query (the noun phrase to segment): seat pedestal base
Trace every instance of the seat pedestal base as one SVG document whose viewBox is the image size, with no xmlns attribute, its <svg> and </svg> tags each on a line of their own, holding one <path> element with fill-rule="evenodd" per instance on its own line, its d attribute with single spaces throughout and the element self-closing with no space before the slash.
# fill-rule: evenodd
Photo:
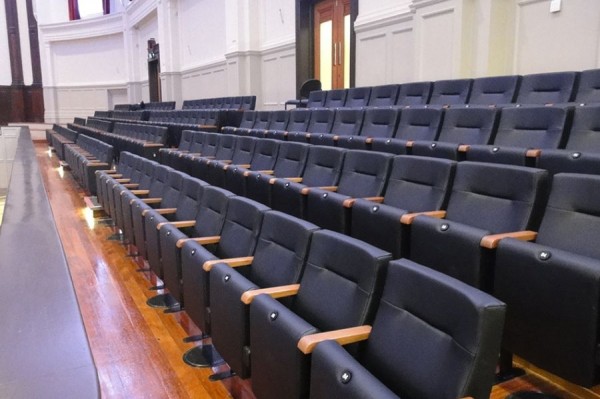
<svg viewBox="0 0 600 399">
<path fill-rule="evenodd" d="M 202 346 L 197 346 L 189 350 L 183 355 L 183 359 L 185 363 L 191 366 L 196 367 L 213 367 L 224 363 L 224 360 L 216 350 L 215 350 L 213 345 L 200 345 Z"/>
</svg>

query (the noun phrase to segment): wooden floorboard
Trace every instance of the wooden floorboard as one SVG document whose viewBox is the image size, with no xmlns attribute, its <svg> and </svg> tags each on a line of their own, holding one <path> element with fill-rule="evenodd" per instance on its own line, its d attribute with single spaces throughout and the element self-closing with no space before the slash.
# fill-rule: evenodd
<svg viewBox="0 0 600 399">
<path fill-rule="evenodd" d="M 156 283 L 151 273 L 136 271 L 140 266 L 135 259 L 127 256 L 127 248 L 117 241 L 106 240 L 113 233 L 110 227 L 92 220 L 86 221 L 85 213 L 84 194 L 68 172 L 60 177 L 57 157 L 49 156 L 45 143 L 36 143 L 37 158 L 67 259 L 89 341 L 97 368 L 103 398 L 227 398 L 252 399 L 251 381 L 232 378 L 219 383 L 207 380 L 214 370 L 188 367 L 181 359 L 183 353 L 195 344 L 182 343 L 183 338 L 200 332 L 183 312 L 169 315 L 147 305 L 146 300 L 157 293 L 148 289 Z M 534 390 L 555 394 L 564 399 L 585 398 L 600 399 L 600 389 L 586 390 L 551 376 L 534 374 L 535 368 L 528 364 L 528 375 L 494 386 L 491 399 L 502 399 L 511 393 L 523 390 Z"/>
</svg>

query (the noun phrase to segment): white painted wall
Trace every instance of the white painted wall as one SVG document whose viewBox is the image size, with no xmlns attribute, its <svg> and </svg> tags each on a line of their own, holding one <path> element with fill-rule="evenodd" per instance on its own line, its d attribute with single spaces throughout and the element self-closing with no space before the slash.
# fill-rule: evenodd
<svg viewBox="0 0 600 399">
<path fill-rule="evenodd" d="M 12 81 L 11 71 L 10 64 L 10 59 L 8 56 L 0 57 L 0 86 L 4 86 L 11 85 Z M 5 7 L 4 2 L 0 2 L 0 32 L 7 32 L 6 18 Z M 5 34 L 0 34 L 0 54 L 9 54 L 8 36 L 4 33 Z"/>
<path fill-rule="evenodd" d="M 110 108 L 116 103 L 148 101 L 146 41 L 153 36 L 161 46 L 161 77 L 164 98 L 177 100 L 179 108 L 183 99 L 251 94 L 257 95 L 257 109 L 281 109 L 285 101 L 295 96 L 295 0 L 137 0 L 123 7 L 118 0 L 113 0 L 115 14 L 83 22 L 67 22 L 66 0 L 36 1 L 36 13 L 39 18 L 47 121 L 67 121 L 75 114 Z M 581 70 L 600 67 L 600 0 L 563 0 L 561 12 L 549 13 L 550 0 L 359 0 L 359 14 L 355 24 L 356 40 L 356 86 L 507 74 L 522 74 L 560 70 Z M 0 59 L 0 82 L 10 83 L 9 65 L 5 59 Z M 0 3 L 0 31 L 4 22 L 2 1 Z M 0 35 L 0 51 L 7 48 L 6 40 Z"/>
</svg>

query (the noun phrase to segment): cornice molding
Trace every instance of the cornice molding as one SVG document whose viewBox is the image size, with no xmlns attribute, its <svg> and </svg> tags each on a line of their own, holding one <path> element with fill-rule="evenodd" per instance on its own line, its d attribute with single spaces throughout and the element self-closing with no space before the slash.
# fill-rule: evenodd
<svg viewBox="0 0 600 399">
<path fill-rule="evenodd" d="M 59 41 L 65 41 L 81 39 L 118 34 L 123 34 L 124 20 L 123 21 L 124 13 L 117 13 L 94 18 L 43 25 L 38 26 L 42 39 L 44 43 Z"/>
</svg>

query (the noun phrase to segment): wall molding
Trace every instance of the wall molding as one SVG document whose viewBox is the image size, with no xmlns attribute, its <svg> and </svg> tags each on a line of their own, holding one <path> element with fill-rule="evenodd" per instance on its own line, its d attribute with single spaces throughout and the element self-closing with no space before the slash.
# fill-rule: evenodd
<svg viewBox="0 0 600 399">
<path fill-rule="evenodd" d="M 38 27 L 42 35 L 44 42 L 66 41 L 83 39 L 118 34 L 123 34 L 124 20 L 124 14 L 118 13 L 94 18 L 43 25 Z"/>
<path fill-rule="evenodd" d="M 395 7 L 374 13 L 364 14 L 359 14 L 354 25 L 355 32 L 358 34 L 371 30 L 385 28 L 393 25 L 411 21 L 414 19 L 414 11 L 409 7 Z"/>
</svg>

